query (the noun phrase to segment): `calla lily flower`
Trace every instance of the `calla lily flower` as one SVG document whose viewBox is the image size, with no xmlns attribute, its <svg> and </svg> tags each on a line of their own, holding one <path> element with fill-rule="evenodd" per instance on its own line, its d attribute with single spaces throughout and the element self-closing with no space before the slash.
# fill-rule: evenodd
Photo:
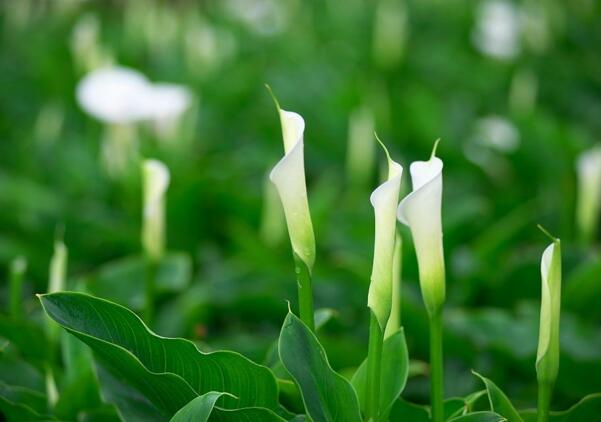
<svg viewBox="0 0 601 422">
<path fill-rule="evenodd" d="M 579 157 L 577 163 L 578 185 L 577 218 L 577 223 L 580 234 L 584 241 L 589 241 L 595 235 L 598 226 L 599 212 L 601 208 L 601 146 L 597 146 L 592 149 L 585 152 Z"/>
<path fill-rule="evenodd" d="M 418 261 L 420 284 L 424 301 L 428 311 L 432 316 L 441 309 L 445 299 L 445 269 L 443 252 L 441 212 L 442 200 L 442 178 L 443 162 L 435 156 L 437 141 L 430 160 L 413 162 L 410 167 L 413 189 L 400 203 L 397 214 L 399 221 L 410 228 L 415 246 Z"/>
<path fill-rule="evenodd" d="M 305 178 L 304 159 L 304 142 L 303 137 L 305 125 L 304 120 L 299 114 L 281 109 L 277 103 L 282 129 L 285 154 L 272 170 L 270 174 L 270 179 L 276 187 L 283 207 L 294 255 L 304 262 L 310 272 L 313 268 L 315 257 L 315 240 L 308 202 Z"/>
<path fill-rule="evenodd" d="M 545 250 L 542 256 L 541 265 L 541 273 L 542 285 L 539 338 L 536 363 L 537 376 L 540 383 L 552 386 L 556 379 L 559 367 L 559 336 L 561 293 L 561 251 L 559 239 L 553 239 L 553 241 Z"/>
<path fill-rule="evenodd" d="M 155 261 L 160 260 L 164 253 L 165 245 L 165 196 L 170 180 L 170 174 L 168 169 L 162 162 L 152 159 L 144 161 L 142 165 L 143 180 L 144 186 L 144 201 L 143 218 L 142 241 L 144 251 L 149 258 Z"/>
<path fill-rule="evenodd" d="M 403 167 L 391 159 L 387 149 L 381 141 L 380 142 L 387 156 L 388 166 L 388 175 L 387 180 L 377 187 L 370 196 L 370 201 L 374 209 L 375 217 L 375 235 L 374 256 L 368 298 L 368 305 L 378 320 L 382 333 L 385 330 L 392 307 L 393 277 L 393 262 L 396 227 L 396 212 L 399 199 L 400 185 Z"/>
</svg>

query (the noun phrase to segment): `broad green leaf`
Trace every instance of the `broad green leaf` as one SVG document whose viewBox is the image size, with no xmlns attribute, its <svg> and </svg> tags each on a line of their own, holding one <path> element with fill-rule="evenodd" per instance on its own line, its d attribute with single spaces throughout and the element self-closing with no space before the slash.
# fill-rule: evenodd
<svg viewBox="0 0 601 422">
<path fill-rule="evenodd" d="M 253 408 L 231 409 L 224 409 L 216 407 L 211 415 L 210 422 L 238 422 L 242 421 L 247 422 L 286 422 L 286 419 L 284 419 L 268 409 L 255 407 Z"/>
<path fill-rule="evenodd" d="M 512 422 L 523 422 L 518 412 L 503 391 L 490 380 L 476 372 L 472 371 L 474 375 L 475 375 L 481 379 L 485 385 L 489 400 L 491 410 L 500 414 Z"/>
<path fill-rule="evenodd" d="M 456 417 L 448 420 L 448 422 L 505 422 L 509 420 L 496 413 L 488 411 L 479 411 Z"/>
<path fill-rule="evenodd" d="M 24 360 L 12 356 L 1 350 L 0 351 L 0 381 L 10 385 L 25 387 L 32 390 L 41 392 L 45 391 L 44 377 L 38 369 Z"/>
<path fill-rule="evenodd" d="M 124 307 L 99 298 L 79 293 L 65 292 L 39 296 L 47 314 L 71 333 L 90 346 L 98 358 L 117 374 L 144 395 L 169 417 L 197 396 L 212 391 L 221 391 L 229 393 L 236 397 L 226 396 L 219 399 L 220 405 L 226 408 L 263 407 L 278 410 L 277 385 L 272 373 L 268 369 L 253 362 L 234 352 L 220 351 L 206 354 L 199 351 L 194 344 L 186 340 L 160 337 L 151 332 L 135 314 Z"/>
<path fill-rule="evenodd" d="M 551 411 L 549 417 L 549 422 L 581 422 L 583 421 L 592 422 L 601 420 L 601 393 L 594 393 L 586 396 L 567 410 L 563 411 Z M 524 422 L 537 422 L 537 413 L 536 409 L 528 409 L 530 410 L 521 411 L 520 414 L 523 418 Z"/>
<path fill-rule="evenodd" d="M 142 309 L 144 302 L 144 292 L 146 269 L 144 256 L 130 256 L 104 265 L 86 284 L 87 289 L 96 296 L 103 297 L 136 310 Z M 167 253 L 161 261 L 157 270 L 156 283 L 157 294 L 183 291 L 187 287 L 190 281 L 192 272 L 192 264 L 189 256 L 184 253 Z"/>
<path fill-rule="evenodd" d="M 382 375 L 380 379 L 380 414 L 385 418 L 394 402 L 397 400 L 404 388 L 408 377 L 409 363 L 408 352 L 403 328 L 402 328 L 385 340 L 382 353 Z M 364 410 L 365 402 L 365 389 L 367 373 L 367 360 L 364 360 L 358 368 L 351 381 L 358 395 L 362 410 Z"/>
<path fill-rule="evenodd" d="M 315 336 L 296 316 L 289 312 L 284 322 L 279 339 L 279 352 L 281 361 L 300 388 L 307 413 L 314 422 L 330 421 L 361 422 L 358 400 L 355 391 L 349 382 L 331 368 L 324 350 Z"/>
<path fill-rule="evenodd" d="M 487 396 L 487 390 L 482 390 L 473 393 L 463 398 L 452 398 L 446 399 L 444 403 L 445 411 L 445 417 L 448 419 L 459 416 L 464 415 L 472 411 L 475 402 L 479 400 L 483 396 Z"/>
</svg>

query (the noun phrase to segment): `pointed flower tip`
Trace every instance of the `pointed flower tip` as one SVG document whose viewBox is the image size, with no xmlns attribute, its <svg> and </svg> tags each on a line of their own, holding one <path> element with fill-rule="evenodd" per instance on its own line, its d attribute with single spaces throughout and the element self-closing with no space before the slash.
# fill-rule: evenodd
<svg viewBox="0 0 601 422">
<path fill-rule="evenodd" d="M 280 105 L 271 87 L 268 83 L 266 83 L 264 84 L 270 95 L 278 111 L 278 113 L 281 109 Z"/>
<path fill-rule="evenodd" d="M 553 242 L 555 243 L 559 243 L 560 241 L 560 239 L 551 235 L 549 231 L 545 229 L 542 225 L 538 224 L 537 223 L 537 228 L 544 234 Z"/>
<path fill-rule="evenodd" d="M 433 147 L 430 159 L 436 157 L 436 154 L 438 146 L 441 140 L 441 138 L 438 138 L 435 142 L 433 146 Z"/>
</svg>

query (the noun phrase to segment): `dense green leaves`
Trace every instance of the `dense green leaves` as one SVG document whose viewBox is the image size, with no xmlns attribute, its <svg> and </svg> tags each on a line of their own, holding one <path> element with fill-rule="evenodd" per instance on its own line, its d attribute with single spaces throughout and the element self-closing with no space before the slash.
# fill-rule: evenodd
<svg viewBox="0 0 601 422">
<path fill-rule="evenodd" d="M 225 396 L 219 399 L 220 405 L 226 408 L 263 407 L 278 410 L 277 387 L 274 377 L 268 369 L 254 363 L 234 352 L 201 353 L 191 342 L 181 339 L 170 339 L 157 336 L 148 330 L 137 316 L 125 308 L 105 300 L 78 293 L 57 293 L 41 296 L 41 301 L 48 315 L 70 332 L 89 345 L 95 353 L 108 367 L 141 392 L 166 415 L 171 415 L 197 396 L 212 391 L 227 392 L 234 396 Z"/>
<path fill-rule="evenodd" d="M 361 420 L 357 396 L 351 384 L 332 369 L 328 361 L 325 351 L 315 336 L 296 316 L 289 312 L 284 322 L 279 339 L 279 352 L 281 361 L 301 390 L 307 414 L 316 422 L 332 422 L 336 421 L 357 422 Z"/>
<path fill-rule="evenodd" d="M 409 367 L 409 357 L 403 328 L 386 339 L 383 346 L 382 359 L 382 373 L 380 385 L 380 393 L 379 414 L 385 419 L 391 407 L 404 388 L 408 377 Z M 364 410 L 367 375 L 367 360 L 364 360 L 357 370 L 352 379 L 352 383 L 357 393 L 361 405 L 361 409 Z"/>
<path fill-rule="evenodd" d="M 485 411 L 479 411 L 481 412 L 476 412 L 465 415 L 459 416 L 448 420 L 448 422 L 504 422 L 509 420 L 500 415 L 493 412 Z"/>
</svg>

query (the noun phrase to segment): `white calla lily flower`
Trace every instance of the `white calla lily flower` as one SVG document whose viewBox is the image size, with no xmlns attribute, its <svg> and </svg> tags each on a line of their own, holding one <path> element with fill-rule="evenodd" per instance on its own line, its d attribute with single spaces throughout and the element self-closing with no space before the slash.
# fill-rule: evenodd
<svg viewBox="0 0 601 422">
<path fill-rule="evenodd" d="M 144 198 L 142 240 L 143 248 L 147 256 L 152 260 L 157 261 L 163 256 L 165 247 L 165 199 L 166 193 L 170 180 L 170 174 L 168 169 L 162 162 L 152 159 L 144 161 L 142 165 L 143 181 L 144 185 L 143 194 Z"/>
<path fill-rule="evenodd" d="M 577 224 L 581 237 L 586 241 L 590 241 L 597 231 L 599 217 L 599 213 L 601 209 L 601 146 L 597 146 L 581 154 L 577 161 L 578 189 L 577 209 L 576 212 Z"/>
<path fill-rule="evenodd" d="M 313 228 L 309 209 L 305 178 L 304 157 L 304 143 L 303 136 L 305 125 L 304 120 L 299 114 L 280 109 L 278 104 L 278 109 L 281 122 L 285 154 L 272 170 L 270 174 L 270 179 L 276 187 L 282 203 L 292 246 L 295 255 L 302 260 L 311 272 L 315 259 L 315 242 Z"/>
<path fill-rule="evenodd" d="M 403 169 L 401 165 L 392 160 L 384 144 L 380 142 L 387 156 L 388 168 L 388 175 L 387 180 L 377 187 L 370 196 L 370 201 L 374 209 L 375 219 L 375 231 L 374 256 L 368 298 L 368 305 L 378 320 L 381 330 L 385 330 L 391 310 L 392 304 L 393 261 L 396 229 L 396 213 L 399 199 L 400 185 Z"/>
<path fill-rule="evenodd" d="M 408 226 L 412 234 L 418 261 L 420 284 L 424 301 L 428 312 L 432 315 L 440 311 L 445 299 L 445 269 L 443 252 L 441 211 L 443 183 L 442 178 L 443 162 L 435 156 L 436 144 L 430 160 L 413 162 L 410 167 L 413 189 L 400 203 L 397 216 L 400 222 Z"/>
<path fill-rule="evenodd" d="M 536 364 L 537 375 L 539 382 L 550 384 L 554 384 L 559 368 L 559 327 L 561 300 L 561 248 L 559 239 L 554 239 L 552 243 L 546 248 L 542 256 L 541 263 L 541 303 L 539 337 Z"/>
</svg>

